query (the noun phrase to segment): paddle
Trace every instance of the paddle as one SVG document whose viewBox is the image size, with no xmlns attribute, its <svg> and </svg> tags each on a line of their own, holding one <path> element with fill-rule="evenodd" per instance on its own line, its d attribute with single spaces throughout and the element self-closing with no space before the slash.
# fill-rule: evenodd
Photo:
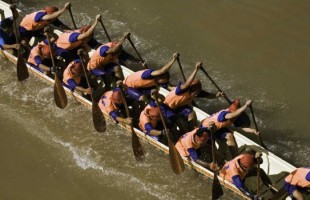
<svg viewBox="0 0 310 200">
<path fill-rule="evenodd" d="M 94 128 L 95 126 L 96 131 L 100 132 L 104 132 L 106 129 L 106 123 L 105 118 L 100 109 L 98 105 L 98 103 L 100 99 L 96 100 L 95 99 L 92 92 L 91 96 L 92 102 L 92 113 Z M 78 52 L 77 52 L 80 58 L 82 65 L 83 70 L 86 80 L 89 89 L 90 88 L 91 88 L 85 65 L 83 57 L 84 51 L 83 49 L 79 49 Z"/>
<path fill-rule="evenodd" d="M 22 48 L 21 50 L 22 47 L 19 36 L 19 33 L 17 29 L 16 20 L 15 12 L 18 12 L 16 11 L 16 7 L 15 5 L 11 5 L 10 8 L 12 12 L 13 20 L 14 21 L 13 25 L 15 37 L 17 43 L 20 44 L 20 48 L 18 49 L 17 50 L 18 55 L 17 58 L 17 77 L 19 81 L 22 81 L 28 78 L 29 76 L 28 67 L 27 69 L 26 63 L 21 52 Z"/>
<path fill-rule="evenodd" d="M 75 29 L 77 29 L 77 27 L 74 19 L 73 16 L 71 8 L 71 3 L 68 9 L 68 10 L 70 14 L 71 19 Z"/>
<path fill-rule="evenodd" d="M 50 40 L 49 36 L 47 32 L 43 33 L 45 34 L 47 39 L 51 54 L 52 66 L 53 64 L 52 68 L 55 68 L 54 81 L 54 99 L 57 107 L 64 109 L 67 105 L 67 96 L 64 89 L 63 85 L 58 76 L 58 67 L 55 66 L 55 62 L 52 53 L 52 49 Z"/>
<path fill-rule="evenodd" d="M 102 19 L 99 20 L 99 21 L 107 37 L 109 42 L 111 42 L 112 41 L 104 25 L 102 21 Z"/>
<path fill-rule="evenodd" d="M 139 58 L 142 65 L 144 69 L 148 69 L 147 65 L 143 62 L 145 62 L 143 58 L 142 58 L 140 54 L 136 48 L 130 37 L 130 36 L 129 34 L 127 38 L 130 43 L 132 47 L 135 51 Z M 143 63 L 145 64 L 142 64 Z"/>
<path fill-rule="evenodd" d="M 168 140 L 169 152 L 170 163 L 171 167 L 175 174 L 179 175 L 185 170 L 185 166 L 183 160 L 172 141 L 169 130 L 167 128 L 162 112 L 160 108 L 160 103 L 159 105 L 157 94 L 154 99 L 159 109 L 159 112 L 162 123 L 164 127 L 164 132 Z"/>
<path fill-rule="evenodd" d="M 177 59 L 177 63 L 178 61 L 179 68 L 181 72 L 184 82 L 186 82 L 186 78 L 184 73 L 180 60 L 178 55 Z M 192 104 L 192 105 L 198 108 L 200 108 L 198 106 L 194 101 L 193 99 Z M 190 92 L 191 92 L 190 86 L 189 88 Z"/>
<path fill-rule="evenodd" d="M 250 108 L 250 109 L 252 117 L 255 127 L 256 131 L 259 132 L 255 117 L 254 112 L 252 105 L 251 103 Z M 259 139 L 260 143 L 261 146 L 267 150 L 269 149 L 267 147 L 263 142 L 260 134 L 258 134 Z"/>
<path fill-rule="evenodd" d="M 135 158 L 139 161 L 143 159 L 144 155 L 144 152 L 141 144 L 139 140 L 139 138 L 135 132 L 132 124 L 131 123 L 130 127 L 132 134 L 132 147 Z M 123 89 L 121 84 L 117 84 L 119 85 L 117 86 L 121 88 L 121 95 L 122 99 L 125 109 L 127 117 L 130 117 L 130 115 L 127 102 L 125 98 L 123 93 Z"/>
<path fill-rule="evenodd" d="M 260 197 L 260 193 L 259 189 L 260 183 L 260 160 L 261 159 L 257 158 L 257 197 Z"/>
<path fill-rule="evenodd" d="M 212 187 L 212 200 L 215 200 L 220 198 L 224 193 L 221 185 L 217 175 L 218 175 L 218 171 L 214 170 L 214 173 Z M 213 130 L 213 126 L 211 126 L 210 131 L 211 131 L 212 151 L 212 163 L 215 164 L 217 163 L 216 154 L 215 138 L 215 134 Z"/>
</svg>

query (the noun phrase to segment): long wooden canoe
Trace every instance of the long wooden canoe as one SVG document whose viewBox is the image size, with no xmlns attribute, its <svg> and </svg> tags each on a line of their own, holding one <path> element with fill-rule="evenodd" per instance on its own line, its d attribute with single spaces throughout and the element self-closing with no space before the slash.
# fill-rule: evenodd
<svg viewBox="0 0 310 200">
<path fill-rule="evenodd" d="M 237 143 L 240 149 L 248 146 L 254 149 L 263 153 L 263 158 L 264 162 L 261 164 L 261 168 L 268 174 L 271 179 L 273 183 L 273 187 L 280 189 L 283 185 L 283 180 L 288 172 L 292 171 L 297 168 L 285 161 L 274 154 L 266 150 L 258 144 L 249 139 L 237 132 L 233 132 Z M 135 128 L 135 131 L 139 138 L 148 143 L 168 154 L 168 147 L 161 143 L 156 141 L 150 137 L 146 135 L 139 129 Z M 188 160 L 187 158 L 183 157 L 184 162 L 189 166 L 209 179 L 213 179 L 213 172 L 201 166 L 194 162 Z M 232 184 L 218 176 L 221 185 L 230 190 L 240 197 L 240 199 L 250 199 L 242 193 Z M 51 85 L 55 84 L 53 79 L 38 71 L 31 66 L 27 65 L 30 74 L 41 79 Z M 82 97 L 79 93 L 73 92 L 65 87 L 65 91 L 68 96 L 73 96 L 77 100 L 90 109 L 91 109 L 92 103 L 88 100 Z M 4 12 L 6 17 L 10 17 L 11 15 L 10 5 L 0 0 L 0 7 Z M 7 51 L 4 50 L 0 52 L 1 56 L 6 58 L 13 63 L 17 63 L 17 58 L 11 54 Z M 261 185 L 260 189 L 261 193 L 265 199 L 269 199 L 271 195 L 267 186 Z M 196 112 L 199 122 L 209 115 L 203 111 L 197 108 L 194 108 L 195 113 Z M 123 66 L 122 67 L 125 77 L 134 72 Z M 162 88 L 161 88 L 159 92 L 166 96 L 168 91 Z M 129 128 L 118 124 L 123 128 L 129 130 Z M 95 51 L 93 50 L 89 52 L 89 56 Z M 107 115 L 106 119 L 110 119 Z M 253 191 L 256 187 L 253 187 Z M 288 196 L 287 199 L 291 199 Z"/>
</svg>

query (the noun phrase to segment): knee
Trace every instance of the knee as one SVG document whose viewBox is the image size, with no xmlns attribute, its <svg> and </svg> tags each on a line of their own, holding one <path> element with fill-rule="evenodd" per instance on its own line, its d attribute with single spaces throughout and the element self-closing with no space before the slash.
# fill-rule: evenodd
<svg viewBox="0 0 310 200">
<path fill-rule="evenodd" d="M 196 119 L 196 113 L 193 111 L 191 111 L 188 116 L 188 121 L 191 121 Z"/>
<path fill-rule="evenodd" d="M 117 73 L 121 72 L 122 70 L 120 66 L 115 66 L 114 68 L 114 72 Z"/>
<path fill-rule="evenodd" d="M 234 138 L 233 134 L 229 132 L 229 133 L 226 134 L 226 138 L 227 142 L 231 142 L 229 143 L 234 142 Z"/>
</svg>

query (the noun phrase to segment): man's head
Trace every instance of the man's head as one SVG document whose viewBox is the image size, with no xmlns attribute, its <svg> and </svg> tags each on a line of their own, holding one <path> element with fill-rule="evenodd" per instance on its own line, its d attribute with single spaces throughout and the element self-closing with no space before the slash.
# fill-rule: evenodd
<svg viewBox="0 0 310 200">
<path fill-rule="evenodd" d="M 53 6 L 47 6 L 42 9 L 48 14 L 51 14 L 58 11 L 59 9 L 57 7 Z"/>
<path fill-rule="evenodd" d="M 123 101 L 121 91 L 117 90 L 116 90 L 114 91 L 113 92 L 113 93 L 111 97 L 111 100 L 114 105 L 119 106 L 123 105 Z"/>
<path fill-rule="evenodd" d="M 240 166 L 244 171 L 248 170 L 253 167 L 254 163 L 254 156 L 250 154 L 243 154 L 243 157 L 242 158 L 238 160 L 238 162 Z"/>
<path fill-rule="evenodd" d="M 8 18 L 4 19 L 1 23 L 1 28 L 3 32 L 7 33 L 11 33 L 13 30 L 13 20 L 12 20 Z"/>
<path fill-rule="evenodd" d="M 239 99 L 235 99 L 233 103 L 232 101 L 232 103 L 229 107 L 229 111 L 232 112 L 233 112 L 240 108 L 240 106 L 241 108 Z"/>
<path fill-rule="evenodd" d="M 155 120 L 159 120 L 160 119 L 159 108 L 157 107 L 152 107 L 148 110 L 148 114 L 151 119 Z"/>
<path fill-rule="evenodd" d="M 195 134 L 195 139 L 198 144 L 201 144 L 206 142 L 209 136 L 208 136 L 210 132 L 209 128 L 205 127 L 202 127 L 198 129 Z"/>
<path fill-rule="evenodd" d="M 80 62 L 77 62 L 73 64 L 70 69 L 72 74 L 72 75 L 77 76 L 81 76 L 83 74 L 83 70 L 82 65 Z"/>
<path fill-rule="evenodd" d="M 44 58 L 51 58 L 51 55 L 54 57 L 56 54 L 55 50 L 53 48 L 52 51 L 50 49 L 48 45 L 42 45 L 41 47 L 41 51 Z"/>
</svg>

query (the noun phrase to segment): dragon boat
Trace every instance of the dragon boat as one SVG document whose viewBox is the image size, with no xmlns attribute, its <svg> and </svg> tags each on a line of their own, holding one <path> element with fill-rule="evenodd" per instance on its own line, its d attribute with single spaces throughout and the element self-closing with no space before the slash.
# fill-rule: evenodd
<svg viewBox="0 0 310 200">
<path fill-rule="evenodd" d="M 255 142 L 247 138 L 235 130 L 234 135 L 239 148 L 239 152 L 245 149 L 246 146 L 258 151 L 262 152 L 262 157 L 264 161 L 260 166 L 270 178 L 273 184 L 268 186 L 261 183 L 259 187 L 260 195 L 265 199 L 269 199 L 273 196 L 269 189 L 280 190 L 283 186 L 285 177 L 292 171 L 297 168 L 266 149 Z M 136 134 L 143 142 L 147 143 L 168 154 L 169 150 L 168 146 L 155 140 L 147 135 L 137 128 L 133 128 Z M 182 157 L 184 163 L 204 176 L 209 179 L 214 179 L 214 172 L 205 168 L 186 157 Z M 67 96 L 73 97 L 70 101 L 74 98 L 85 106 L 90 109 L 92 108 L 92 102 L 85 98 L 79 92 L 72 92 L 69 88 L 64 87 Z M 48 84 L 53 85 L 55 80 L 44 74 L 27 64 L 29 74 L 42 80 Z M 218 176 L 220 184 L 225 188 L 230 190 L 241 199 L 249 199 L 236 187 L 234 185 Z M 17 57 L 5 50 L 1 50 L 0 54 L 1 60 L 6 59 L 13 63 L 17 64 Z M 12 16 L 10 5 L 0 0 L 0 9 L 3 10 L 6 18 Z M 198 121 L 201 121 L 209 115 L 202 110 L 194 106 Z M 256 191 L 256 178 L 253 180 L 250 178 L 246 180 L 246 184 L 251 190 Z M 124 66 L 121 66 L 125 77 L 134 72 Z M 166 96 L 168 91 L 160 87 L 160 93 Z M 131 134 L 130 128 L 119 124 L 117 125 L 125 129 Z M 91 56 L 94 50 L 89 51 L 89 56 Z M 62 33 L 60 31 L 56 30 L 54 30 L 58 34 Z M 104 118 L 110 119 L 107 114 Z M 206 185 L 206 187 L 211 187 L 211 185 Z M 18 11 L 23 15 L 23 14 L 19 9 Z M 286 197 L 286 199 L 290 199 L 290 197 Z M 251 184 L 252 181 L 255 184 Z"/>
</svg>

